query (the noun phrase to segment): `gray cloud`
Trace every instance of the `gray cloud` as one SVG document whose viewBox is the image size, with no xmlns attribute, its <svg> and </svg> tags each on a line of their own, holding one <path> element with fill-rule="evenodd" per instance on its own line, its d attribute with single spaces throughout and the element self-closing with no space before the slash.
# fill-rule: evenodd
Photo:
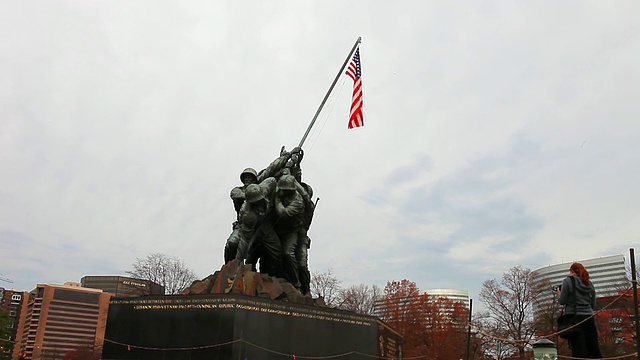
<svg viewBox="0 0 640 360">
<path fill-rule="evenodd" d="M 312 230 L 311 269 L 333 268 L 346 283 L 385 284 L 387 280 L 409 278 L 422 288 L 451 287 L 477 291 L 481 283 L 517 264 L 533 268 L 569 258 L 579 259 L 622 252 L 637 242 L 640 167 L 639 122 L 640 71 L 636 65 L 640 52 L 635 14 L 640 10 L 635 2 L 567 4 L 521 3 L 434 2 L 372 2 L 347 4 L 336 2 L 241 4 L 164 4 L 61 1 L 32 8 L 19 3 L 8 4 L 0 15 L 0 220 L 0 272 L 14 279 L 16 287 L 29 291 L 38 282 L 60 283 L 96 273 L 123 273 L 136 258 L 157 251 L 182 257 L 202 278 L 217 269 L 222 263 L 222 248 L 235 215 L 227 195 L 245 166 L 264 167 L 277 155 L 280 146 L 295 147 L 353 41 L 361 35 L 366 128 L 350 131 L 345 130 L 352 84 L 341 78 L 305 145 L 304 176 L 321 199 Z"/>
</svg>

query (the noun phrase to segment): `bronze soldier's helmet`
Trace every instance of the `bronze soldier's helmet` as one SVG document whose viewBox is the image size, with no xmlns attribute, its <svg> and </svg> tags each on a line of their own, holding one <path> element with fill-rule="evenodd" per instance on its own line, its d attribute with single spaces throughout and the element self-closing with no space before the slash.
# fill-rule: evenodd
<svg viewBox="0 0 640 360">
<path fill-rule="evenodd" d="M 262 190 L 259 185 L 253 184 L 249 184 L 245 190 L 245 198 L 247 202 L 252 203 L 259 201 L 265 198 L 263 193 Z"/>
<path fill-rule="evenodd" d="M 235 200 L 236 199 L 243 199 L 245 198 L 245 194 L 243 190 L 241 188 L 237 187 L 236 187 L 232 189 L 230 193 L 230 197 Z"/>
<path fill-rule="evenodd" d="M 291 175 L 283 175 L 279 180 L 277 185 L 279 189 L 284 190 L 296 190 L 296 186 L 295 181 L 296 183 L 295 177 Z"/>
<path fill-rule="evenodd" d="M 246 175 L 248 174 L 252 175 L 257 181 L 257 173 L 255 169 L 251 168 L 245 168 L 240 175 L 240 178 L 242 182 L 242 178 Z"/>
</svg>

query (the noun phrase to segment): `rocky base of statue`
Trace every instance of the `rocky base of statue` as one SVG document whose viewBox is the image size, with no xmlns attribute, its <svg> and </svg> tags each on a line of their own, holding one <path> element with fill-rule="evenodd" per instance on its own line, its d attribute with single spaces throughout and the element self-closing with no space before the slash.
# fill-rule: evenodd
<svg viewBox="0 0 640 360">
<path fill-rule="evenodd" d="M 238 294 L 274 300 L 280 300 L 294 303 L 324 307 L 327 307 L 322 297 L 316 298 L 312 298 L 309 294 L 305 295 L 301 294 L 292 284 L 283 279 L 270 276 L 252 271 L 250 264 L 244 264 L 238 260 L 233 260 L 224 265 L 220 270 L 200 281 L 196 281 L 189 287 L 183 291 L 182 295 L 225 294 Z"/>
</svg>

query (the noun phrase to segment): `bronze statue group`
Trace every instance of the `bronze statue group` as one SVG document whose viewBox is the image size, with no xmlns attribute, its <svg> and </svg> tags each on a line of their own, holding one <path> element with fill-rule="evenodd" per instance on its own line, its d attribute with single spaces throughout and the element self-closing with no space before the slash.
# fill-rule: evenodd
<svg viewBox="0 0 640 360">
<path fill-rule="evenodd" d="M 256 264 L 260 263 L 260 272 L 268 275 L 285 279 L 305 295 L 309 293 L 310 277 L 308 266 L 308 251 L 311 241 L 307 234 L 312 220 L 316 204 L 312 201 L 313 191 L 311 187 L 302 181 L 302 172 L 300 166 L 304 153 L 298 146 L 289 152 L 282 147 L 280 156 L 259 173 L 252 168 L 246 168 L 240 175 L 242 186 L 234 187 L 230 194 L 237 216 L 232 228 L 232 232 L 227 240 L 224 251 L 225 262 L 237 259 L 252 265 L 252 270 L 257 271 Z"/>
</svg>

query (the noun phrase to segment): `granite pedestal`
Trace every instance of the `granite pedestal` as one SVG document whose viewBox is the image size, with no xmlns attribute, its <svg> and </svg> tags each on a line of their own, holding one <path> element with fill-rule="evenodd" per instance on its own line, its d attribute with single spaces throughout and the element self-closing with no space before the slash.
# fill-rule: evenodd
<svg viewBox="0 0 640 360">
<path fill-rule="evenodd" d="M 351 312 L 234 294 L 150 296 L 132 298 L 115 298 L 111 300 L 108 317 L 102 359 L 221 359 L 228 360 L 289 359 L 309 357 L 331 357 L 339 359 L 354 359 L 369 360 L 373 358 L 394 359 L 402 357 L 402 347 L 400 335 L 375 317 L 359 315 Z"/>
</svg>

